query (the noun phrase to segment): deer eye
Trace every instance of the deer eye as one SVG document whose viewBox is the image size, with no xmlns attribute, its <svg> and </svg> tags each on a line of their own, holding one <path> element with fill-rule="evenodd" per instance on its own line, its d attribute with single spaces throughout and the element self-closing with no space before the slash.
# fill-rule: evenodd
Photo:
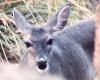
<svg viewBox="0 0 100 80">
<path fill-rule="evenodd" d="M 34 46 L 29 42 L 24 42 L 27 48 Z"/>
<path fill-rule="evenodd" d="M 49 40 L 48 38 L 47 45 L 52 45 L 53 41 L 53 39 L 51 37 Z"/>
</svg>

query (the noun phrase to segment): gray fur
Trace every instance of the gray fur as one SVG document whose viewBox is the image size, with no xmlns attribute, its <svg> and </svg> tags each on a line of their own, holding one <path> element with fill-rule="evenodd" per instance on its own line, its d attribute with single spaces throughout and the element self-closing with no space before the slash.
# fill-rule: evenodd
<svg viewBox="0 0 100 80">
<path fill-rule="evenodd" d="M 31 60 L 35 60 L 33 62 L 34 65 L 35 61 L 43 60 L 43 59 L 47 61 L 47 65 L 48 67 L 47 72 L 51 74 L 61 75 L 62 76 L 67 80 L 93 80 L 95 75 L 94 74 L 94 70 L 92 64 L 92 57 L 94 49 L 94 45 L 93 47 L 94 41 L 95 27 L 95 23 L 94 19 L 89 20 L 80 22 L 71 26 L 67 27 L 64 28 L 65 24 L 63 25 L 62 25 L 64 21 L 65 23 L 65 18 L 68 13 L 69 16 L 70 9 L 69 5 L 64 5 L 55 15 L 54 14 L 52 19 L 52 16 L 48 22 L 44 25 L 43 26 L 45 27 L 42 27 L 38 28 L 33 26 L 33 28 L 31 28 L 27 26 L 19 26 L 20 25 L 18 24 L 23 24 L 23 18 L 25 22 L 26 21 L 21 14 L 19 15 L 19 12 L 15 11 L 14 10 L 14 15 L 16 26 L 18 26 L 23 29 L 31 30 L 27 32 L 32 36 L 30 36 L 29 41 L 32 45 L 31 47 L 27 48 L 27 53 L 25 53 L 21 60 L 21 65 L 29 65 L 30 67 L 29 60 L 28 54 L 31 55 L 31 59 Z M 49 31 L 53 31 L 53 27 L 55 27 L 55 26 L 58 28 L 57 26 L 60 26 L 60 29 L 57 29 L 60 31 L 55 31 L 52 33 Z M 51 46 L 50 44 L 52 43 L 47 44 L 47 41 L 51 39 L 53 39 L 53 42 Z M 61 17 L 59 16 L 63 15 L 64 11 L 67 14 L 62 17 Z M 18 21 L 16 15 L 22 16 L 21 17 L 21 19 L 18 18 Z M 55 22 L 54 24 L 51 22 Z M 65 10 L 66 8 L 68 10 Z M 59 17 L 61 18 L 59 20 Z M 47 29 L 48 27 L 49 29 L 49 30 Z M 36 63 L 35 66 L 37 66 Z M 68 15 L 67 18 L 68 20 Z M 67 19 L 66 22 L 67 24 Z M 59 13 L 60 11 L 60 15 Z M 28 22 L 27 24 L 29 24 Z M 62 26 L 62 29 L 61 27 Z M 28 28 L 30 29 L 27 29 Z M 23 31 L 22 32 L 23 34 Z"/>
</svg>

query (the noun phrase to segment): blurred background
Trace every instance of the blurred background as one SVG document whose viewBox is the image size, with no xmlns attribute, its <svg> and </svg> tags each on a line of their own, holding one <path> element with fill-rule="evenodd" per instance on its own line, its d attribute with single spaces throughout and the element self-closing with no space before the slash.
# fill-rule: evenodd
<svg viewBox="0 0 100 80">
<path fill-rule="evenodd" d="M 25 46 L 23 42 L 23 40 L 21 36 L 21 35 L 16 34 L 16 28 L 14 24 L 13 23 L 13 18 L 12 14 L 13 8 L 15 8 L 23 14 L 27 19 L 30 23 L 37 25 L 41 25 L 55 12 L 62 6 L 65 4 L 70 3 L 68 2 L 72 3 L 72 9 L 68 23 L 70 25 L 71 25 L 81 20 L 86 19 L 93 18 L 91 17 L 95 16 L 95 12 L 97 3 L 98 0 L 0 0 L 0 60 L 1 62 L 5 62 L 5 61 L 9 63 L 9 62 L 14 63 L 19 62 L 19 57 L 23 54 L 25 50 Z"/>
</svg>

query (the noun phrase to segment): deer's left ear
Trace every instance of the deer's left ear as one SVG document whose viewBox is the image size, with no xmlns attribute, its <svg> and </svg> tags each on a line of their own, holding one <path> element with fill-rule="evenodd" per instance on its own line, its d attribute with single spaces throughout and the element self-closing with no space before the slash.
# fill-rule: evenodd
<svg viewBox="0 0 100 80">
<path fill-rule="evenodd" d="M 55 28 L 56 28 L 60 30 L 64 28 L 68 21 L 69 16 L 71 9 L 71 4 L 68 4 L 64 6 L 59 10 L 57 18 L 57 22 L 55 26 Z"/>
<path fill-rule="evenodd" d="M 48 29 L 56 30 L 60 30 L 64 28 L 67 23 L 71 9 L 71 4 L 67 4 L 63 6 L 58 10 L 58 12 L 54 14 L 54 15 L 50 17 L 51 18 L 47 20 L 49 21 L 46 22 L 46 27 L 50 27 Z"/>
</svg>

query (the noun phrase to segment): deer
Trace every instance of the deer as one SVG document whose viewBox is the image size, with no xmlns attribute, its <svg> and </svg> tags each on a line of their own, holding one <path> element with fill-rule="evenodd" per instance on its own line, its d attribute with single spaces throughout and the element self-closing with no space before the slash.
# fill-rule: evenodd
<svg viewBox="0 0 100 80">
<path fill-rule="evenodd" d="M 34 69 L 38 70 L 41 74 L 46 73 L 62 76 L 66 79 L 64 80 L 94 80 L 95 74 L 95 72 L 92 63 L 92 59 L 94 50 L 95 24 L 95 20 L 96 19 L 92 18 L 88 20 L 83 20 L 79 22 L 72 25 L 65 25 L 67 24 L 71 9 L 71 4 L 67 4 L 63 6 L 54 14 L 42 25 L 40 26 L 30 24 L 22 14 L 16 9 L 13 10 L 13 13 L 14 21 L 19 33 L 21 33 L 23 37 L 25 45 L 27 46 L 26 51 L 21 58 L 20 63 L 21 66 L 26 66 L 24 65 L 30 66 Z"/>
</svg>

